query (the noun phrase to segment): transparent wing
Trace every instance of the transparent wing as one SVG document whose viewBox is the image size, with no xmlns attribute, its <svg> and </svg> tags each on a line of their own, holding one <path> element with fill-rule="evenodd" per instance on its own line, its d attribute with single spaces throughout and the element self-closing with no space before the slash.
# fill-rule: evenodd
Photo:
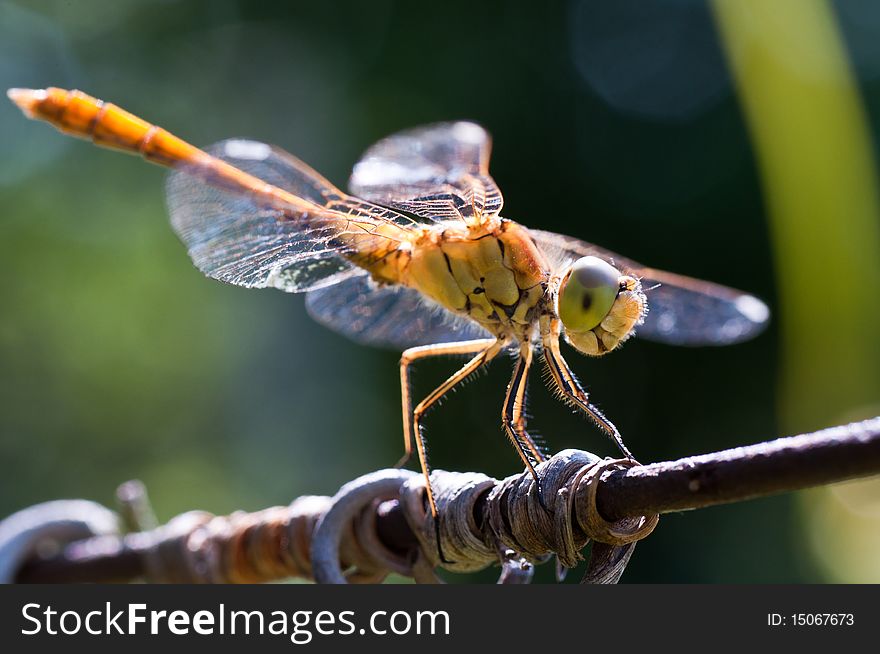
<svg viewBox="0 0 880 654">
<path fill-rule="evenodd" d="M 367 274 L 347 278 L 339 284 L 311 292 L 306 297 L 306 306 L 309 313 L 316 321 L 360 343 L 402 350 L 414 346 L 492 337 L 489 333 L 476 323 L 454 314 L 425 298 L 415 290 L 401 286 L 380 286 L 374 283 Z"/>
<path fill-rule="evenodd" d="M 499 213 L 503 203 L 502 195 L 488 171 L 492 140 L 483 128 L 469 121 L 434 124 L 400 132 L 383 139 L 368 149 L 354 168 L 348 186 L 352 193 L 367 200 L 392 207 L 428 220 L 441 220 L 459 219 L 469 223 Z"/>
<path fill-rule="evenodd" d="M 546 254 L 562 264 L 583 256 L 596 256 L 607 260 L 620 270 L 640 279 L 648 297 L 648 312 L 644 324 L 636 328 L 636 335 L 651 340 L 677 345 L 724 345 L 752 338 L 764 329 L 769 319 L 769 310 L 763 302 L 753 296 L 734 289 L 709 282 L 650 268 L 592 244 L 559 234 L 537 230 L 530 230 L 531 235 Z"/>
<path fill-rule="evenodd" d="M 186 246 L 195 265 L 208 276 L 232 284 L 248 287 L 275 287 L 288 292 L 301 292 L 336 283 L 356 272 L 345 257 L 346 249 L 337 238 L 346 228 L 368 230 L 384 222 L 407 224 L 413 220 L 392 210 L 349 197 L 305 164 L 286 152 L 263 143 L 235 139 L 221 142 L 207 149 L 208 153 L 270 184 L 286 190 L 314 204 L 314 211 L 292 213 L 259 205 L 253 197 L 209 185 L 201 177 L 182 168 L 171 172 L 166 190 L 172 226 Z"/>
</svg>

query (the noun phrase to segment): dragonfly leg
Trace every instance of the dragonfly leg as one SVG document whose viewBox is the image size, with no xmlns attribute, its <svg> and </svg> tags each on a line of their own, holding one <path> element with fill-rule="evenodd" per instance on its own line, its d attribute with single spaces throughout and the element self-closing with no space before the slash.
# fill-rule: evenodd
<svg viewBox="0 0 880 654">
<path fill-rule="evenodd" d="M 401 467 L 407 463 L 412 455 L 413 449 L 412 445 L 415 437 L 413 415 L 411 384 L 411 367 L 417 360 L 440 356 L 453 355 L 471 355 L 486 350 L 496 343 L 496 339 L 476 339 L 476 340 L 439 344 L 435 344 L 410 348 L 403 352 L 400 362 L 400 376 L 401 384 L 403 432 L 405 449 L 404 454 L 395 467 Z"/>
<path fill-rule="evenodd" d="M 544 461 L 549 456 L 543 444 L 539 445 L 535 435 L 534 435 L 527 430 L 527 416 L 526 412 L 527 402 L 527 393 L 524 397 L 522 408 L 515 417 L 513 427 L 518 436 L 522 441 L 532 455 L 539 463 Z"/>
<path fill-rule="evenodd" d="M 625 457 L 635 460 L 633 456 L 626 446 L 618 429 L 597 407 L 590 403 L 588 394 L 584 389 L 562 356 L 559 349 L 558 340 L 544 340 L 544 355 L 550 375 L 563 400 L 583 412 L 595 421 L 598 426 L 613 440 Z"/>
<path fill-rule="evenodd" d="M 430 479 L 430 467 L 427 455 L 427 443 L 420 424 L 421 419 L 426 411 L 457 385 L 468 378 L 481 367 L 491 361 L 503 349 L 503 341 L 495 339 L 481 339 L 473 341 L 426 346 L 422 348 L 413 348 L 404 353 L 401 363 L 401 378 L 404 397 L 403 401 L 405 438 L 407 443 L 407 459 L 411 452 L 411 441 L 414 436 L 419 460 L 426 482 L 427 499 L 433 516 L 439 557 L 444 562 L 449 562 L 444 556 L 440 542 L 440 521 Z M 409 365 L 415 360 L 432 356 L 463 354 L 472 354 L 479 353 L 451 376 L 411 410 L 411 395 L 409 381 Z"/>
<path fill-rule="evenodd" d="M 523 343 L 507 391 L 503 406 L 502 419 L 504 430 L 525 465 L 533 477 L 537 486 L 539 501 L 542 507 L 546 509 L 538 477 L 534 467 L 546 458 L 525 429 L 525 410 L 528 375 L 533 359 L 533 347 L 531 343 Z"/>
</svg>

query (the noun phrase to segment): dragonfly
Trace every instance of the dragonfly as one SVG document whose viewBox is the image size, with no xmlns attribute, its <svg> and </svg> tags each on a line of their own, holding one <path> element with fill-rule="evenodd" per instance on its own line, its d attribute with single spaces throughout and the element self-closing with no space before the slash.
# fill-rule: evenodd
<svg viewBox="0 0 880 654">
<path fill-rule="evenodd" d="M 346 194 L 296 157 L 274 146 L 250 140 L 229 139 L 202 150 L 115 105 L 77 91 L 49 88 L 41 90 L 9 89 L 8 96 L 30 118 L 46 121 L 63 132 L 173 168 L 166 187 L 171 223 L 197 268 L 209 277 L 238 286 L 306 293 L 306 309 L 316 321 L 360 343 L 402 349 L 399 368 L 405 453 L 400 466 L 416 452 L 426 483 L 428 505 L 437 520 L 437 507 L 431 483 L 423 416 L 445 395 L 506 351 L 516 356 L 502 407 L 502 429 L 537 484 L 536 466 L 548 456 L 528 430 L 525 409 L 528 377 L 537 356 L 546 363 L 547 379 L 559 398 L 593 420 L 628 458 L 633 458 L 616 426 L 599 410 L 562 355 L 561 340 L 588 357 L 605 356 L 633 336 L 675 345 L 725 345 L 749 339 L 764 329 L 770 314 L 765 304 L 754 296 L 721 285 L 651 268 L 582 240 L 531 228 L 501 216 L 504 197 L 489 173 L 491 138 L 480 125 L 464 121 L 433 124 L 395 133 L 370 147 L 353 169 Z M 413 407 L 410 377 L 413 363 L 449 354 L 469 357 L 465 364 Z"/>
</svg>

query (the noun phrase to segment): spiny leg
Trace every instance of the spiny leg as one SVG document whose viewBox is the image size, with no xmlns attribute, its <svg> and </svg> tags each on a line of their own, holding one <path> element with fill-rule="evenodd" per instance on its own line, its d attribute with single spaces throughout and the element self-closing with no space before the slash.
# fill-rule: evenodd
<svg viewBox="0 0 880 654">
<path fill-rule="evenodd" d="M 539 463 L 547 459 L 547 453 L 543 446 L 538 444 L 540 441 L 538 436 L 534 435 L 527 430 L 527 391 L 523 398 L 522 408 L 515 420 L 514 428 L 519 436 Z"/>
<path fill-rule="evenodd" d="M 407 463 L 412 455 L 412 445 L 415 434 L 413 428 L 413 415 L 410 370 L 410 366 L 416 361 L 427 358 L 450 355 L 470 355 L 487 349 L 493 345 L 497 340 L 489 338 L 451 343 L 435 344 L 410 348 L 402 353 L 400 364 L 400 372 L 402 403 L 402 416 L 405 451 L 403 457 L 397 462 L 396 467 L 401 467 Z"/>
<path fill-rule="evenodd" d="M 502 420 L 505 432 L 525 465 L 535 480 L 540 504 L 546 509 L 544 502 L 539 480 L 535 467 L 546 458 L 525 429 L 525 401 L 529 370 L 533 359 L 533 347 L 531 343 L 522 343 L 520 350 L 520 354 L 515 365 L 513 374 L 507 390 L 502 413 Z"/>
<path fill-rule="evenodd" d="M 481 367 L 491 361 L 503 349 L 503 341 L 494 339 L 484 339 L 459 343 L 428 346 L 420 354 L 420 358 L 445 354 L 468 354 L 478 350 L 479 353 L 420 402 L 408 416 L 410 398 L 408 372 L 405 381 L 403 362 L 401 367 L 404 395 L 405 429 L 410 429 L 415 437 L 416 447 L 420 464 L 425 477 L 427 497 L 433 518 L 439 557 L 442 562 L 449 563 L 443 554 L 440 537 L 440 520 L 430 479 L 430 467 L 427 456 L 427 444 L 420 424 L 421 418 L 426 411 L 457 385 L 469 377 Z M 407 436 L 407 447 L 411 439 Z"/>
<path fill-rule="evenodd" d="M 558 340 L 545 339 L 543 351 L 550 375 L 565 401 L 582 411 L 592 418 L 603 431 L 613 440 L 625 457 L 635 460 L 633 456 L 624 443 L 621 434 L 614 424 L 596 407 L 589 402 L 588 394 L 582 387 L 564 359 L 559 350 Z"/>
</svg>

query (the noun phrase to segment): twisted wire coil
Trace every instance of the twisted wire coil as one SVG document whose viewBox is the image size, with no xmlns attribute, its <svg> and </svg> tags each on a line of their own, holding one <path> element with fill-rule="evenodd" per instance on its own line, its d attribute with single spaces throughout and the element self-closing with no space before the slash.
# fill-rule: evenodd
<svg viewBox="0 0 880 654">
<path fill-rule="evenodd" d="M 435 472 L 431 477 L 440 518 L 438 529 L 427 506 L 424 476 L 398 469 L 376 471 L 344 485 L 334 497 L 302 496 L 286 507 L 275 507 L 254 513 L 238 512 L 222 517 L 197 510 L 179 515 L 161 527 L 121 536 L 107 525 L 113 513 L 93 503 L 68 504 L 63 517 L 54 502 L 25 509 L 0 523 L 0 571 L 6 571 L 0 581 L 12 582 L 21 566 L 50 540 L 58 546 L 98 548 L 127 547 L 142 558 L 143 577 L 150 582 L 207 583 L 257 583 L 295 577 L 314 579 L 320 583 L 380 583 L 390 572 L 412 577 L 423 584 L 440 582 L 433 569 L 438 565 L 456 572 L 472 572 L 500 562 L 504 584 L 529 582 L 534 564 L 556 555 L 562 568 L 574 567 L 582 558 L 581 551 L 590 540 L 595 541 L 585 581 L 592 583 L 617 583 L 636 542 L 651 533 L 658 521 L 657 515 L 608 523 L 597 511 L 595 487 L 604 473 L 628 467 L 634 462 L 599 458 L 578 450 L 564 450 L 537 467 L 546 510 L 542 507 L 534 480 L 527 472 L 499 481 L 478 473 Z M 383 503 L 398 502 L 415 539 L 406 551 L 393 550 L 385 543 L 377 527 L 377 515 Z M 67 535 L 60 523 L 81 525 Z M 27 538 L 15 534 L 17 525 L 26 525 Z M 437 534 L 448 561 L 440 561 Z"/>
</svg>

